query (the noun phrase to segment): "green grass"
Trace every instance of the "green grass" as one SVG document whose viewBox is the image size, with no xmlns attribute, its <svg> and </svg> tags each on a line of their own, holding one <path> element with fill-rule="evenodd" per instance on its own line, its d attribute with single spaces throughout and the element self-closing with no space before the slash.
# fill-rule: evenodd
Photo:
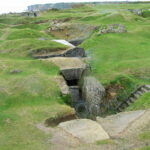
<svg viewBox="0 0 150 150">
<path fill-rule="evenodd" d="M 141 133 L 139 136 L 140 139 L 143 140 L 150 140 L 150 131 L 146 131 L 146 132 Z"/>
<path fill-rule="evenodd" d="M 102 141 L 97 141 L 96 144 L 99 145 L 109 144 L 113 144 L 115 143 L 111 140 L 100 140 Z"/>
<path fill-rule="evenodd" d="M 0 23 L 0 29 L 6 28 L 8 26 L 6 24 Z"/>
<path fill-rule="evenodd" d="M 51 138 L 51 132 L 47 134 L 37 128 L 37 125 L 44 122 L 47 118 L 57 118 L 72 112 L 73 110 L 64 103 L 69 103 L 68 97 L 61 97 L 59 89 L 55 82 L 54 78 L 59 72 L 58 68 L 49 62 L 44 62 L 39 60 L 35 60 L 30 57 L 33 52 L 45 50 L 52 51 L 69 48 L 50 40 L 58 38 L 45 31 L 49 29 L 50 24 L 53 19 L 60 19 L 69 18 L 69 23 L 79 23 L 96 25 L 97 26 L 115 23 L 120 23 L 126 26 L 128 31 L 127 33 L 98 35 L 98 29 L 87 39 L 79 46 L 84 47 L 90 59 L 88 63 L 92 66 L 92 74 L 105 85 L 119 86 L 124 87 L 117 92 L 120 101 L 128 97 L 131 92 L 138 86 L 144 84 L 150 84 L 150 55 L 149 51 L 150 47 L 149 41 L 150 37 L 149 15 L 145 11 L 145 17 L 135 15 L 126 10 L 128 9 L 139 8 L 149 8 L 150 4 L 146 3 L 147 4 L 116 4 L 106 5 L 86 6 L 72 9 L 56 11 L 51 10 L 42 12 L 40 16 L 35 18 L 31 17 L 26 17 L 13 14 L 5 15 L 0 16 L 0 89 L 0 150 L 35 150 L 46 150 L 50 148 L 51 143 L 47 141 Z M 143 96 L 128 108 L 127 110 L 145 109 L 150 107 L 150 94 L 148 93 Z M 96 142 L 98 145 L 105 144 L 112 144 L 109 140 Z M 147 134 L 140 135 L 141 139 L 149 138 Z M 17 69 L 22 71 L 19 73 L 11 73 L 11 71 Z M 49 40 L 38 40 L 42 37 Z"/>
<path fill-rule="evenodd" d="M 19 29 L 28 29 L 39 30 L 43 29 L 42 26 L 44 25 L 36 24 L 23 24 L 15 26 L 14 27 L 14 28 Z M 48 24 L 44 24 L 46 26 L 47 25 L 48 28 Z"/>
<path fill-rule="evenodd" d="M 145 147 L 138 149 L 135 150 L 150 150 L 150 146 L 145 146 Z"/>
<path fill-rule="evenodd" d="M 51 64 L 42 61 L 32 60 L 26 59 L 28 60 L 18 59 L 2 58 L 0 61 L 0 76 L 1 80 L 0 93 L 0 150 L 8 150 L 12 148 L 15 150 L 19 150 L 20 149 L 25 150 L 29 149 L 29 150 L 37 148 L 37 150 L 44 149 L 48 149 L 51 143 L 46 143 L 47 139 L 51 137 L 50 133 L 46 134 L 42 131 L 41 131 L 36 127 L 39 123 L 43 123 L 47 118 L 54 118 L 60 116 L 66 115 L 68 113 L 73 112 L 71 108 L 65 105 L 63 100 L 60 96 L 60 92 L 54 80 L 54 76 L 56 76 L 58 72 L 58 68 Z M 10 72 L 15 69 L 23 70 L 22 72 L 14 74 Z"/>
<path fill-rule="evenodd" d="M 145 33 L 145 36 L 138 36 L 138 33 L 124 33 L 122 34 L 110 34 L 99 36 L 97 34 L 93 35 L 93 37 L 85 41 L 82 45 L 90 54 L 88 54 L 92 56 L 91 61 L 94 70 L 93 70 L 95 75 L 100 79 L 101 77 L 101 80 L 109 80 L 120 74 L 134 74 L 138 76 L 138 73 L 142 74 L 142 70 L 148 71 L 148 72 L 146 72 L 148 78 L 149 69 L 150 62 L 149 59 L 150 55 L 148 50 L 149 48 L 149 44 L 148 40 L 147 33 Z M 143 72 L 144 77 L 145 76 L 145 72 Z"/>
<path fill-rule="evenodd" d="M 148 49 L 150 49 L 149 40 L 150 36 L 149 29 L 150 29 L 147 23 L 149 20 L 145 20 L 141 17 L 140 21 L 133 20 L 135 16 L 132 14 L 124 14 L 124 12 L 120 12 L 112 15 L 107 15 L 103 17 L 97 16 L 97 18 L 89 19 L 90 24 L 92 21 L 96 24 L 101 23 L 105 24 L 118 23 L 124 24 L 127 28 L 128 32 L 126 33 L 116 33 L 114 34 L 110 33 L 102 35 L 98 35 L 98 30 L 88 39 L 84 42 L 81 46 L 85 48 L 89 56 L 91 57 L 89 62 L 92 67 L 92 75 L 93 75 L 106 85 L 114 83 L 114 85 L 119 85 L 124 89 L 117 91 L 119 101 L 125 100 L 138 86 L 145 84 L 150 84 L 150 75 L 149 77 L 150 71 L 149 67 L 150 65 L 150 54 Z M 137 101 L 137 103 L 131 105 L 132 110 L 137 109 L 149 108 L 150 104 L 150 95 L 145 95 L 142 99 Z M 88 24 L 88 19 L 87 22 Z"/>
<path fill-rule="evenodd" d="M 143 15 L 142 13 L 143 17 L 148 18 L 146 17 L 150 17 L 150 10 L 147 10 L 143 11 Z"/>
<path fill-rule="evenodd" d="M 136 101 L 135 102 L 135 103 L 127 108 L 127 110 L 131 111 L 132 110 L 146 109 L 150 108 L 150 93 L 147 93 L 141 97 Z"/>
<path fill-rule="evenodd" d="M 7 38 L 7 40 L 24 39 L 25 38 L 41 38 L 39 37 L 47 38 L 51 39 L 51 37 L 43 32 L 40 32 L 33 29 L 27 29 L 29 28 L 25 29 L 21 29 L 17 30 L 18 29 L 10 31 L 10 33 Z"/>
<path fill-rule="evenodd" d="M 2 30 L 0 30 L 0 37 L 3 35 L 4 31 Z"/>
<path fill-rule="evenodd" d="M 51 50 L 51 51 L 63 49 L 66 49 L 67 47 L 63 45 L 56 42 L 54 42 L 50 40 L 41 40 L 33 38 L 26 38 L 24 39 L 7 40 L 6 40 L 1 43 L 0 47 L 0 51 L 1 55 L 6 56 L 9 54 L 9 56 L 18 57 L 31 57 L 31 54 L 32 52 L 37 50 L 38 49 L 46 48 Z"/>
<path fill-rule="evenodd" d="M 34 19 L 31 17 L 26 17 L 18 15 L 14 15 L 8 14 L 10 15 L 0 15 L 0 23 L 7 24 L 5 25 L 10 25 L 25 24 L 30 22 Z"/>
</svg>

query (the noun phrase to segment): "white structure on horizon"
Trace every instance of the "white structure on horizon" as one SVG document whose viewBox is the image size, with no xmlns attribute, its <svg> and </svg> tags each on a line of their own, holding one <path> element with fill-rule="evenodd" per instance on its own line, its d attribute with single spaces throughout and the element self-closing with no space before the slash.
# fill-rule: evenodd
<svg viewBox="0 0 150 150">
<path fill-rule="evenodd" d="M 40 4 L 53 3 L 53 4 L 55 3 L 66 2 L 64 3 L 77 2 L 150 2 L 150 0 L 81 0 L 83 1 L 79 0 L 1 0 L 0 5 L 0 14 L 4 13 L 15 12 L 22 12 L 28 8 L 26 7 L 32 5 L 36 4 Z"/>
</svg>

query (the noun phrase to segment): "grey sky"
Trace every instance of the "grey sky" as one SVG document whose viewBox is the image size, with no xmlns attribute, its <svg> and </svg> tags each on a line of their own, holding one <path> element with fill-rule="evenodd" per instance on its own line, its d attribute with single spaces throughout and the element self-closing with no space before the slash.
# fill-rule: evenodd
<svg viewBox="0 0 150 150">
<path fill-rule="evenodd" d="M 111 1 L 109 0 L 0 0 L 0 13 L 14 12 L 18 12 L 26 10 L 28 5 L 37 4 L 51 3 L 64 2 L 78 2 L 93 1 Z M 135 1 L 133 0 L 128 0 L 131 1 Z M 148 0 L 143 0 L 146 1 L 150 1 Z M 111 0 L 113 1 L 115 0 L 113 0 Z M 117 1 L 119 0 L 116 0 Z"/>
</svg>

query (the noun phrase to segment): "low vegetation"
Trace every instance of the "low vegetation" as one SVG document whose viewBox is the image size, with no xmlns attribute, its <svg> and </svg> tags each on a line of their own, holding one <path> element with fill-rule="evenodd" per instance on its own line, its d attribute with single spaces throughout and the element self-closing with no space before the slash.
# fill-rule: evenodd
<svg viewBox="0 0 150 150">
<path fill-rule="evenodd" d="M 148 132 L 144 132 L 139 135 L 139 138 L 142 140 L 150 140 L 150 131 L 146 131 Z"/>
<path fill-rule="evenodd" d="M 67 47 L 50 40 L 59 38 L 53 36 L 48 30 L 53 19 L 58 19 L 71 18 L 66 22 L 73 23 L 91 24 L 100 27 L 100 25 L 115 24 L 121 24 L 125 25 L 127 29 L 127 33 L 110 33 L 102 35 L 98 35 L 99 27 L 79 46 L 85 48 L 85 49 L 89 57 L 89 62 L 92 68 L 92 75 L 94 76 L 106 86 L 111 85 L 119 85 L 123 88 L 118 93 L 119 100 L 123 100 L 128 97 L 131 92 L 139 86 L 145 84 L 150 84 L 150 46 L 149 42 L 150 36 L 150 27 L 149 12 L 145 11 L 143 16 L 137 16 L 126 9 L 134 9 L 138 8 L 142 9 L 146 9 L 150 8 L 150 4 L 118 4 L 90 6 L 85 6 L 72 9 L 55 11 L 51 10 L 41 13 L 39 17 L 25 17 L 18 14 L 0 15 L 0 82 L 1 80 L 0 89 L 0 150 L 34 150 L 46 150 L 50 146 L 50 142 L 47 139 L 51 137 L 50 133 L 46 134 L 39 130 L 37 130 L 37 125 L 44 122 L 47 118 L 56 118 L 73 112 L 72 108 L 65 104 L 66 99 L 60 96 L 60 91 L 54 79 L 59 71 L 57 67 L 49 62 L 45 62 L 38 60 L 32 58 L 32 52 L 37 50 L 48 49 L 52 51 L 60 49 L 66 49 Z M 150 107 L 150 94 L 148 93 L 143 96 L 128 108 L 127 110 L 145 109 Z M 99 142 L 96 144 L 106 144 L 111 142 L 104 141 L 103 142 Z"/>
<path fill-rule="evenodd" d="M 104 140 L 100 141 L 97 141 L 96 144 L 98 145 L 111 144 L 115 144 L 114 141 L 110 140 Z"/>
</svg>

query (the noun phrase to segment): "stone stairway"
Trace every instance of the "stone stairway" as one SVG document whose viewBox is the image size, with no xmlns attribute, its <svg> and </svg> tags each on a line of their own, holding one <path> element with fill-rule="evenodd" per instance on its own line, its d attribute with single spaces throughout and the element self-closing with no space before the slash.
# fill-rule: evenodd
<svg viewBox="0 0 150 150">
<path fill-rule="evenodd" d="M 135 102 L 138 98 L 148 92 L 150 92 L 150 85 L 145 85 L 141 86 L 134 91 L 129 97 L 129 98 L 124 101 L 117 107 L 117 111 L 121 112 L 125 110 L 125 108 L 127 108 L 130 104 Z"/>
</svg>

